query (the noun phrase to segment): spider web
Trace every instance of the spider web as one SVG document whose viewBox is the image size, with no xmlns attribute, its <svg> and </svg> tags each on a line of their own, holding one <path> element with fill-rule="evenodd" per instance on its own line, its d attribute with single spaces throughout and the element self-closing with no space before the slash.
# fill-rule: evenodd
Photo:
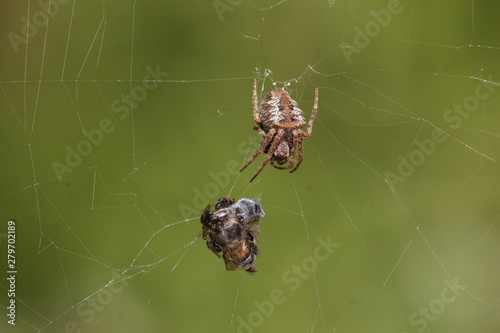
<svg viewBox="0 0 500 333">
<path fill-rule="evenodd" d="M 10 283 L 6 257 L 2 260 L 1 307 L 7 315 L 10 300 L 15 298 L 15 326 L 5 314 L 0 322 L 1 332 L 267 332 L 279 330 L 298 332 L 498 332 L 500 326 L 499 199 L 499 52 L 497 4 L 470 0 L 426 3 L 422 1 L 283 0 L 279 1 L 189 1 L 166 3 L 131 1 L 30 0 L 3 4 L 1 91 L 2 123 L 1 218 L 0 242 L 7 258 L 8 220 L 16 223 L 16 252 L 15 297 L 9 296 Z M 261 142 L 252 127 L 252 77 L 259 77 L 259 99 L 275 86 L 285 87 L 310 119 L 315 87 L 319 87 L 319 108 L 311 137 L 304 139 L 305 161 L 293 175 L 267 166 L 252 184 L 248 182 L 263 160 L 261 156 L 242 173 L 237 172 Z M 262 256 L 255 261 L 256 275 L 225 271 L 223 261 L 214 256 L 199 237 L 202 208 L 223 196 L 259 198 L 265 211 L 258 243 Z"/>
</svg>

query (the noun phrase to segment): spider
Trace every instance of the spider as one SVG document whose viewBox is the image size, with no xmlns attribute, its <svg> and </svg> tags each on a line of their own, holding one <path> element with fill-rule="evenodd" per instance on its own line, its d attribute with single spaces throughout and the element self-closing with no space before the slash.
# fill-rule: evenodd
<svg viewBox="0 0 500 333">
<path fill-rule="evenodd" d="M 318 88 L 315 88 L 315 94 L 314 103 L 310 119 L 307 128 L 307 132 L 303 132 L 302 129 L 305 124 L 305 119 L 303 116 L 303 112 L 298 106 L 297 102 L 292 99 L 287 92 L 280 88 L 276 88 L 268 93 L 262 101 L 260 107 L 258 107 L 257 85 L 257 79 L 254 77 L 253 88 L 253 109 L 254 121 L 256 125 L 253 130 L 257 130 L 263 139 L 262 143 L 249 160 L 240 170 L 240 173 L 263 152 L 267 155 L 262 164 L 250 181 L 251 182 L 255 179 L 267 164 L 271 163 L 271 165 L 278 169 L 293 169 L 289 172 L 294 172 L 299 167 L 303 160 L 303 138 L 311 136 L 313 123 L 317 112 L 318 104 Z M 298 149 L 298 160 L 296 164 L 296 153 Z M 282 166 L 287 163 L 289 157 L 290 158 L 288 166 Z"/>
</svg>

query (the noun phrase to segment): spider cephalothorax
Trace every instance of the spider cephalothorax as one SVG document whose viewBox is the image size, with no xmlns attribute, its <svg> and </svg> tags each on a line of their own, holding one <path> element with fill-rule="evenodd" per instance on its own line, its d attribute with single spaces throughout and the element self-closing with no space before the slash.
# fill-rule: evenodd
<svg viewBox="0 0 500 333">
<path fill-rule="evenodd" d="M 270 163 L 276 168 L 281 169 L 293 169 L 289 172 L 293 172 L 299 167 L 303 160 L 303 138 L 311 135 L 313 122 L 317 112 L 318 104 L 318 88 L 315 89 L 315 94 L 314 105 L 308 125 L 307 132 L 303 132 L 302 129 L 306 122 L 302 111 L 298 106 L 297 102 L 292 99 L 287 92 L 279 88 L 274 89 L 267 94 L 258 108 L 257 85 L 257 80 L 254 78 L 253 93 L 253 108 L 254 120 L 257 126 L 254 127 L 263 138 L 261 145 L 246 164 L 241 168 L 240 172 L 244 170 L 255 158 L 263 152 L 266 154 L 264 162 L 250 181 L 253 181 L 266 165 Z M 296 164 L 297 148 L 298 150 L 298 160 Z M 282 166 L 289 161 L 289 166 Z"/>
</svg>

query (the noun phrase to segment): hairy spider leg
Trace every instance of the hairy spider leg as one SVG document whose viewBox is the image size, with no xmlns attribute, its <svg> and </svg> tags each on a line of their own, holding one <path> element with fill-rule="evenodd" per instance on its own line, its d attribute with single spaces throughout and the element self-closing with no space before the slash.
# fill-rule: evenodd
<svg viewBox="0 0 500 333">
<path fill-rule="evenodd" d="M 264 139 L 261 144 L 259 148 L 257 150 L 249 160 L 240 170 L 240 172 L 244 170 L 256 157 L 260 155 L 266 146 L 271 142 L 272 142 L 273 137 L 276 133 L 276 129 L 272 128 L 268 133 L 264 135 Z"/>
<path fill-rule="evenodd" d="M 318 106 L 319 92 L 317 86 L 315 89 L 315 97 L 313 106 L 313 110 L 312 110 L 310 119 L 308 124 L 307 131 L 304 136 L 310 136 L 312 132 L 313 123 L 317 113 Z"/>
<path fill-rule="evenodd" d="M 299 149 L 298 150 L 298 160 L 297 165 L 289 172 L 291 173 L 297 170 L 297 169 L 301 164 L 303 161 L 303 138 L 305 137 L 309 137 L 312 133 L 313 122 L 314 122 L 317 113 L 319 97 L 319 90 L 317 86 L 315 89 L 315 95 L 313 107 L 307 129 L 307 133 L 299 133 L 300 137 L 298 139 L 297 145 Z M 294 147 L 295 149 L 295 143 L 294 145 L 293 149 Z"/>
<path fill-rule="evenodd" d="M 258 176 L 265 166 L 269 163 L 272 158 L 273 155 L 279 144 L 281 139 L 284 134 L 284 129 L 280 128 L 278 132 L 272 141 L 272 143 L 264 161 L 256 173 L 252 178 L 250 181 L 251 182 Z M 269 133 L 273 132 L 273 130 L 275 131 L 274 127 Z"/>
<path fill-rule="evenodd" d="M 299 135 L 297 144 L 295 145 L 294 141 L 293 152 L 295 152 L 295 146 L 297 146 L 298 146 L 298 160 L 297 165 L 289 172 L 292 173 L 297 170 L 303 161 L 303 139 L 304 137 L 308 137 L 311 135 L 312 131 L 313 123 L 315 119 L 317 113 L 319 96 L 319 91 L 317 87 L 315 89 L 315 95 L 313 107 L 307 129 L 307 133 L 300 133 Z M 295 159 L 295 155 L 292 155 L 290 164 L 292 164 L 292 158 Z"/>
<path fill-rule="evenodd" d="M 303 133 L 299 139 L 299 142 L 297 143 L 298 149 L 299 147 L 298 156 L 298 162 L 294 169 L 289 172 L 291 173 L 297 170 L 298 166 L 299 167 L 303 160 L 303 137 L 304 137 L 306 133 Z"/>
<path fill-rule="evenodd" d="M 257 84 L 257 80 L 258 79 L 254 78 L 253 89 L 253 108 L 254 122 L 258 125 L 253 127 L 253 129 L 258 131 L 261 136 L 265 138 L 266 134 L 261 128 L 261 123 L 260 118 L 258 105 Z"/>
<path fill-rule="evenodd" d="M 257 85 L 257 78 L 254 78 L 253 85 L 253 108 L 254 122 L 258 125 L 260 126 L 261 123 L 258 111 L 258 104 Z"/>
<path fill-rule="evenodd" d="M 254 126 L 253 129 L 259 132 L 260 135 L 264 138 L 266 137 L 266 133 L 259 127 L 258 126 Z"/>
</svg>

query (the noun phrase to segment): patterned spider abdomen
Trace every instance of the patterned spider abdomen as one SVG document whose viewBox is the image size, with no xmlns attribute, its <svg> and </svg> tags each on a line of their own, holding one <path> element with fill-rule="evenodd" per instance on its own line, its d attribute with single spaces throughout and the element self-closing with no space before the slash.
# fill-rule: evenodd
<svg viewBox="0 0 500 333">
<path fill-rule="evenodd" d="M 298 106 L 297 102 L 292 99 L 287 92 L 279 88 L 276 88 L 268 93 L 263 100 L 259 109 L 259 116 L 261 123 L 261 127 L 266 133 L 277 124 L 290 124 L 297 125 L 293 128 L 302 128 L 305 124 L 305 119 L 303 116 L 303 112 Z"/>
</svg>

